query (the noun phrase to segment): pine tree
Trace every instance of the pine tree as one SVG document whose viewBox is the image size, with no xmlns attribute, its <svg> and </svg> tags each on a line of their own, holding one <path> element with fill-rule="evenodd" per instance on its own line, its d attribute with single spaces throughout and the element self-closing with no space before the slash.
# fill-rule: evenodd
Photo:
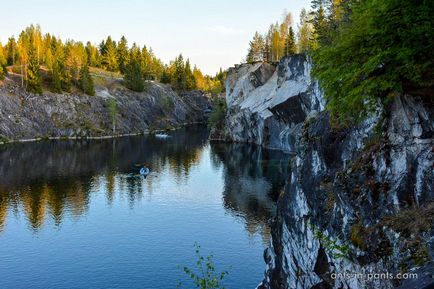
<svg viewBox="0 0 434 289">
<path fill-rule="evenodd" d="M 83 65 L 80 71 L 80 75 L 79 82 L 80 87 L 85 94 L 92 95 L 92 96 L 95 95 L 94 85 L 93 80 L 90 74 L 88 65 L 86 64 L 84 65 Z"/>
<path fill-rule="evenodd" d="M 50 88 L 51 86 L 51 91 L 57 93 L 61 93 L 62 91 L 62 80 L 61 71 L 59 66 L 59 62 L 57 61 L 58 60 L 54 61 L 51 71 L 50 78 L 51 76 L 51 83 Z"/>
<path fill-rule="evenodd" d="M 119 71 L 123 74 L 125 73 L 126 67 L 128 60 L 128 46 L 126 38 L 123 36 L 122 36 L 117 46 L 117 56 L 119 67 Z"/>
<path fill-rule="evenodd" d="M 311 22 L 311 18 L 309 13 L 304 9 L 303 8 L 300 14 L 300 22 L 298 28 L 298 43 L 297 41 L 298 50 L 300 53 L 304 53 L 315 48 L 313 40 L 313 26 Z"/>
<path fill-rule="evenodd" d="M 144 91 L 144 81 L 142 72 L 139 60 L 135 58 L 132 58 L 127 65 L 126 68 L 124 76 L 124 83 L 126 87 L 132 90 L 137 92 L 141 92 Z"/>
<path fill-rule="evenodd" d="M 319 80 L 328 102 L 327 107 L 334 119 L 344 123 L 359 121 L 374 112 L 379 101 L 389 102 L 393 97 L 407 93 L 432 97 L 432 92 L 434 87 L 432 63 L 432 51 L 434 47 L 434 31 L 431 26 L 433 10 L 432 1 L 423 1 L 389 0 L 375 1 L 371 0 L 359 1 L 353 0 L 351 4 L 351 15 L 342 15 L 343 22 L 339 22 L 340 27 L 331 34 L 324 34 L 331 40 L 322 42 L 320 47 L 312 53 L 314 62 L 313 73 Z"/>
<path fill-rule="evenodd" d="M 192 71 L 191 68 L 189 59 L 187 59 L 185 66 L 186 87 L 187 90 L 192 90 L 196 89 L 196 82 Z"/>
<path fill-rule="evenodd" d="M 290 27 L 289 30 L 288 34 L 285 40 L 285 55 L 292 55 L 296 53 L 297 51 L 295 40 L 295 36 L 292 27 Z"/>
<path fill-rule="evenodd" d="M 174 65 L 173 69 L 174 69 L 172 80 L 172 85 L 178 90 L 185 90 L 186 88 L 186 81 L 185 66 L 182 54 L 180 54 L 175 60 L 173 64 Z"/>
<path fill-rule="evenodd" d="M 258 61 L 263 61 L 264 57 L 265 42 L 263 36 L 258 32 L 256 32 L 254 36 L 252 41 L 250 41 L 249 46 L 249 50 L 246 59 L 247 62 L 250 63 Z"/>
<path fill-rule="evenodd" d="M 7 63 L 5 52 L 1 43 L 0 44 L 0 81 L 2 78 L 3 80 L 7 73 L 6 67 Z"/>
<path fill-rule="evenodd" d="M 14 37 L 12 37 L 8 39 L 8 42 L 6 46 L 7 56 L 7 65 L 15 65 L 15 63 L 18 59 L 18 49 L 16 41 Z"/>
<path fill-rule="evenodd" d="M 100 48 L 101 53 L 102 57 L 102 63 L 103 67 L 109 71 L 118 71 L 119 67 L 118 64 L 117 53 L 116 42 L 112 40 L 113 39 L 109 36 L 108 36 L 106 41 L 101 43 Z"/>
<path fill-rule="evenodd" d="M 42 94 L 42 90 L 40 72 L 40 68 L 39 66 L 37 52 L 35 47 L 32 41 L 31 40 L 28 55 L 28 62 L 29 60 L 28 66 L 26 70 L 27 80 L 27 89 L 31 92 L 39 94 Z"/>
<path fill-rule="evenodd" d="M 166 84 L 167 84 L 171 83 L 171 79 L 170 74 L 168 71 L 168 68 L 165 68 L 162 73 L 160 78 L 160 82 Z"/>
<path fill-rule="evenodd" d="M 99 67 L 101 66 L 100 59 L 100 55 L 98 49 L 95 47 L 88 41 L 86 45 L 87 61 L 88 65 L 91 66 L 95 67 Z"/>
</svg>

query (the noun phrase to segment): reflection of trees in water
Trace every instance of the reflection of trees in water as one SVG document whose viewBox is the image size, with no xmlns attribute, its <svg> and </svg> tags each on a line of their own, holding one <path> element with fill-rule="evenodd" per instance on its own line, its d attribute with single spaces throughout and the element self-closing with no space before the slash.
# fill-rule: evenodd
<svg viewBox="0 0 434 289">
<path fill-rule="evenodd" d="M 214 167 L 224 166 L 224 179 L 225 183 L 223 195 L 224 203 L 226 210 L 234 215 L 242 217 L 245 221 L 246 229 L 252 234 L 259 233 L 262 235 L 264 242 L 268 242 L 270 235 L 270 229 L 268 222 L 273 216 L 275 201 L 282 190 L 285 183 L 286 178 L 289 174 L 289 162 L 290 156 L 277 151 L 266 150 L 256 146 L 241 144 L 211 144 L 211 161 Z"/>
<path fill-rule="evenodd" d="M 77 217 L 85 214 L 88 209 L 91 195 L 91 191 L 98 191 L 104 187 L 106 194 L 106 198 L 109 204 L 114 200 L 117 188 L 126 195 L 131 206 L 142 197 L 144 184 L 151 186 L 155 179 L 149 177 L 145 182 L 133 165 L 138 163 L 150 165 L 153 171 L 157 172 L 161 171 L 167 167 L 171 173 L 180 178 L 188 176 L 192 166 L 199 161 L 199 157 L 208 136 L 208 130 L 203 127 L 190 127 L 171 133 L 172 137 L 162 140 L 152 136 L 146 137 L 132 137 L 116 139 L 86 141 L 82 140 L 72 141 L 53 141 L 11 145 L 0 148 L 0 231 L 2 231 L 8 215 L 8 211 L 13 210 L 17 212 L 21 209 L 25 214 L 31 228 L 36 230 L 42 226 L 47 216 L 51 216 L 56 225 L 60 225 L 65 213 Z"/>
</svg>

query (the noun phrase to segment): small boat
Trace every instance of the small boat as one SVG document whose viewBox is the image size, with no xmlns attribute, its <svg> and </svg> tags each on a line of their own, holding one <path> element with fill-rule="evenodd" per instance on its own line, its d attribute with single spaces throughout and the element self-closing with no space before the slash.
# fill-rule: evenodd
<svg viewBox="0 0 434 289">
<path fill-rule="evenodd" d="M 162 133 L 158 133 L 154 135 L 156 136 L 154 137 L 164 139 L 170 137 L 168 134 Z"/>
<path fill-rule="evenodd" d="M 142 176 L 146 176 L 150 174 L 150 169 L 146 167 L 142 167 L 139 172 Z"/>
</svg>

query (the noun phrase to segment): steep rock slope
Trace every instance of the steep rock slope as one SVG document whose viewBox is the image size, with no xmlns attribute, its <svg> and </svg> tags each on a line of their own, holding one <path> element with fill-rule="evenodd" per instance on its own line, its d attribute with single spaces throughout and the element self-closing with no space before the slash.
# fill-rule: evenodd
<svg viewBox="0 0 434 289">
<path fill-rule="evenodd" d="M 226 125 L 225 137 L 231 141 L 250 142 L 270 148 L 288 151 L 294 151 L 294 137 L 302 122 L 308 117 L 323 109 L 324 105 L 317 81 L 313 80 L 310 76 L 311 64 L 303 54 L 289 58 L 283 59 L 276 68 L 268 63 L 244 64 L 229 71 L 226 83 L 228 114 Z"/>
<path fill-rule="evenodd" d="M 96 89 L 96 96 L 91 96 L 76 94 L 57 94 L 46 92 L 42 95 L 29 94 L 12 81 L 6 80 L 0 87 L 0 138 L 12 140 L 53 137 L 93 137 L 120 134 L 142 133 L 154 129 L 162 129 L 179 126 L 188 123 L 205 121 L 203 110 L 209 107 L 211 103 L 204 93 L 197 91 L 184 93 L 181 97 L 167 85 L 154 82 L 150 82 L 145 92 L 139 93 L 133 92 L 119 85 L 112 88 L 100 86 Z M 114 114 L 115 130 L 113 133 L 113 110 L 110 109 L 109 100 L 114 100 L 115 104 Z"/>
<path fill-rule="evenodd" d="M 324 110 L 324 101 L 317 82 L 310 77 L 310 63 L 303 55 L 283 59 L 272 74 L 269 64 L 243 65 L 230 71 L 227 82 L 228 113 L 226 120 L 225 136 L 228 141 L 251 142 L 292 153 L 291 168 L 283 194 L 279 196 L 277 214 L 273 222 L 271 247 L 263 254 L 267 265 L 264 280 L 257 288 L 391 288 L 402 285 L 403 280 L 394 278 L 395 274 L 415 271 L 420 274 L 417 279 L 404 281 L 403 288 L 419 288 L 432 283 L 432 258 L 434 254 L 434 237 L 433 104 L 426 99 L 408 95 L 397 97 L 388 106 L 379 105 L 375 115 L 356 126 L 344 129 L 338 129 L 330 127 L 329 116 Z M 376 273 L 393 274 L 385 276 L 367 275 Z M 366 274 L 357 277 L 354 273 Z"/>
</svg>

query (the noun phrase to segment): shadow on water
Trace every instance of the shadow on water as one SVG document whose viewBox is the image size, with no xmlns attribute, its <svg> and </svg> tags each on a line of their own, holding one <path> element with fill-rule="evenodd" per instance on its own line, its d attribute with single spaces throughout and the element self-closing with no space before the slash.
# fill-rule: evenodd
<svg viewBox="0 0 434 289">
<path fill-rule="evenodd" d="M 66 213 L 75 217 L 79 217 L 87 213 L 93 192 L 104 191 L 109 205 L 113 202 L 116 192 L 116 183 L 124 192 L 131 205 L 142 197 L 144 185 L 152 186 L 159 173 L 167 169 L 174 178 L 180 181 L 188 177 L 193 166 L 197 165 L 203 151 L 208 145 L 208 131 L 206 127 L 193 126 L 169 133 L 172 137 L 163 139 L 152 136 L 142 136 L 101 140 L 66 140 L 16 144 L 0 147 L 0 233 L 4 228 L 8 213 L 17 215 L 21 213 L 25 215 L 30 229 L 37 233 L 46 220 L 47 216 L 51 217 L 56 226 L 60 226 Z M 275 201 L 283 188 L 288 171 L 289 155 L 274 151 L 265 150 L 255 146 L 240 144 L 210 144 L 211 165 L 215 171 L 221 169 L 223 173 L 223 204 L 227 213 L 242 221 L 250 234 L 260 233 L 266 243 L 269 238 L 269 221 L 273 216 Z M 148 164 L 156 176 L 147 178 L 145 183 L 134 164 Z"/>
<path fill-rule="evenodd" d="M 279 151 L 267 150 L 254 145 L 240 144 L 211 144 L 211 159 L 214 166 L 223 166 L 224 174 L 224 186 L 223 197 L 225 209 L 233 215 L 244 219 L 247 231 L 252 234 L 260 233 L 265 244 L 269 241 L 270 233 L 269 222 L 274 214 L 276 201 L 278 197 L 283 190 L 286 178 L 289 174 L 289 166 L 290 156 Z"/>
<path fill-rule="evenodd" d="M 64 212 L 68 211 L 74 216 L 79 216 L 85 214 L 89 206 L 91 192 L 97 190 L 99 185 L 96 179 L 102 175 L 106 178 L 105 190 L 109 202 L 113 200 L 115 177 L 121 175 L 130 201 L 134 202 L 143 185 L 143 178 L 139 174 L 135 164 L 148 164 L 156 174 L 168 166 L 172 174 L 181 179 L 187 176 L 192 166 L 199 161 L 200 154 L 207 142 L 208 130 L 201 126 L 193 126 L 171 132 L 171 138 L 163 139 L 152 136 L 142 136 L 100 140 L 67 140 L 12 144 L 0 148 L 0 232 L 3 228 L 7 217 L 8 210 L 18 213 L 21 208 L 24 212 L 31 228 L 35 230 L 41 227 L 47 214 L 51 215 L 58 226 L 61 222 Z M 151 177 L 148 182 L 152 184 Z"/>
</svg>

